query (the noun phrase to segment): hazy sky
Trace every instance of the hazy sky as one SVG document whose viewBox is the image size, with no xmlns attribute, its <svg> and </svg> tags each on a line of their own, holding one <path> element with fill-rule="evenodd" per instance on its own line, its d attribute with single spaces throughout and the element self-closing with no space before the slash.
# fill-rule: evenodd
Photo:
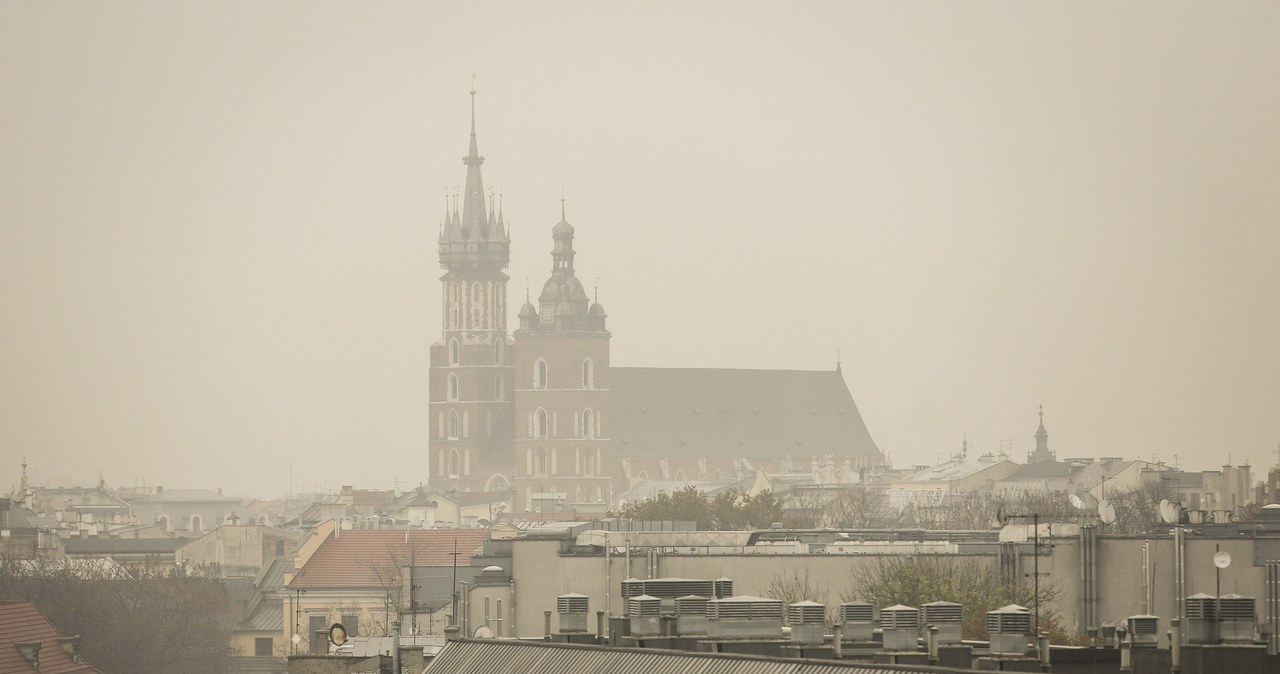
<svg viewBox="0 0 1280 674">
<path fill-rule="evenodd" d="M 486 184 L 502 188 L 513 237 L 511 303 L 546 279 L 562 187 L 577 235 L 578 273 L 609 311 L 615 365 L 830 369 L 841 351 L 844 374 L 873 436 L 898 465 L 930 462 L 957 449 L 966 432 L 979 452 L 1010 446 L 1020 462 L 1032 445 L 1039 403 L 1058 456 L 1155 456 L 1196 469 L 1234 462 L 1275 463 L 1280 421 L 1280 3 L 1250 3 L 331 3 L 245 2 L 2 2 L 0 17 L 0 491 L 14 483 L 24 453 L 37 481 L 206 487 L 272 496 L 307 487 L 412 485 L 425 475 L 428 347 L 440 334 L 436 238 L 445 188 L 463 183 L 471 72 L 478 73 L 477 120 Z"/>
</svg>

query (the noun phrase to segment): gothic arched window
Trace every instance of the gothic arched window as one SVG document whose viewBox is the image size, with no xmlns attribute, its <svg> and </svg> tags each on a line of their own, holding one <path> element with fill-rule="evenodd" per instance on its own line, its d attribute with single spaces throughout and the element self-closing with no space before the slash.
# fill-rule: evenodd
<svg viewBox="0 0 1280 674">
<path fill-rule="evenodd" d="M 448 357 L 450 365 L 458 365 L 460 362 L 460 356 L 459 345 L 457 339 L 451 339 L 448 348 Z"/>
<path fill-rule="evenodd" d="M 581 437 L 588 438 L 594 438 L 595 436 L 594 415 L 592 410 L 588 408 L 583 413 L 582 420 Z"/>
<path fill-rule="evenodd" d="M 495 339 L 493 347 L 494 361 L 496 365 L 503 365 L 504 347 L 503 338 L 499 337 Z"/>
<path fill-rule="evenodd" d="M 459 401 L 459 383 L 457 375 L 450 372 L 447 382 L 447 401 Z"/>
<path fill-rule="evenodd" d="M 583 361 L 582 376 L 582 388 L 586 389 L 590 389 L 594 388 L 594 371 L 593 362 L 589 357 Z"/>
<path fill-rule="evenodd" d="M 543 476 L 547 474 L 547 458 L 546 449 L 540 448 L 534 451 L 534 461 L 533 470 L 535 475 Z"/>
<path fill-rule="evenodd" d="M 502 373 L 498 373 L 495 375 L 494 386 L 495 386 L 494 399 L 498 401 L 502 401 L 505 400 L 505 381 Z"/>
<path fill-rule="evenodd" d="M 543 389 L 547 388 L 548 382 L 548 367 L 546 362 L 543 358 L 538 358 L 534 367 L 534 380 L 533 384 L 535 389 Z"/>
<path fill-rule="evenodd" d="M 480 328 L 482 320 L 484 303 L 483 303 L 481 286 L 479 282 L 475 282 L 472 286 L 471 291 L 471 324 L 473 328 Z"/>
<path fill-rule="evenodd" d="M 547 437 L 549 429 L 548 418 L 547 412 L 541 408 L 536 411 L 535 416 L 534 433 L 535 437 Z"/>
<path fill-rule="evenodd" d="M 457 439 L 459 436 L 459 418 L 457 412 L 454 411 L 449 413 L 449 420 L 447 432 L 447 437 L 450 439 Z"/>
<path fill-rule="evenodd" d="M 450 450 L 448 457 L 447 471 L 449 478 L 457 478 L 460 473 L 460 456 L 458 450 L 455 448 Z"/>
</svg>

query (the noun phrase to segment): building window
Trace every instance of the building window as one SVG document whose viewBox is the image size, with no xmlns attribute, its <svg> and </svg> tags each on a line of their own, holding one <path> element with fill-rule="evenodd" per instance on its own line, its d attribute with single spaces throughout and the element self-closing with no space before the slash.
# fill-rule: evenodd
<svg viewBox="0 0 1280 674">
<path fill-rule="evenodd" d="M 459 384 L 457 375 L 452 373 L 448 375 L 447 386 L 447 401 L 455 401 L 459 400 Z"/>
<path fill-rule="evenodd" d="M 534 474 L 539 476 L 546 475 L 547 471 L 547 454 L 545 449 L 540 448 L 534 451 L 534 464 L 533 468 Z"/>
<path fill-rule="evenodd" d="M 341 623 L 347 634 L 350 637 L 358 636 L 359 634 L 358 628 L 359 624 L 359 620 L 358 615 L 350 614 L 345 614 L 341 616 Z"/>
<path fill-rule="evenodd" d="M 682 482 L 688 481 L 685 472 L 682 470 L 678 470 L 675 476 L 675 481 Z"/>
<path fill-rule="evenodd" d="M 494 385 L 495 389 L 494 396 L 494 400 L 501 401 L 505 400 L 505 383 L 503 374 L 499 373 L 495 375 Z"/>
<path fill-rule="evenodd" d="M 456 329 L 460 327 L 459 322 L 460 301 L 458 285 L 452 282 L 449 286 L 449 328 Z"/>
<path fill-rule="evenodd" d="M 588 358 L 583 361 L 582 382 L 582 387 L 585 389 L 590 389 L 594 388 L 594 371 L 592 359 Z"/>
<path fill-rule="evenodd" d="M 170 525 L 169 518 L 165 515 L 160 515 L 156 520 L 158 526 L 161 531 L 166 533 L 169 531 Z"/>
<path fill-rule="evenodd" d="M 447 433 L 448 439 L 457 439 L 459 436 L 459 421 L 457 412 L 456 411 L 450 412 Z"/>
<path fill-rule="evenodd" d="M 589 449 L 586 454 L 585 467 L 585 475 L 590 476 L 594 475 L 596 471 L 594 451 Z"/>
<path fill-rule="evenodd" d="M 483 301 L 481 297 L 481 287 L 479 282 L 475 282 L 472 287 L 471 294 L 471 324 L 473 328 L 481 328 L 483 308 Z"/>
<path fill-rule="evenodd" d="M 548 367 L 546 362 L 543 358 L 538 358 L 534 366 L 534 380 L 533 384 L 535 389 L 543 389 L 547 388 L 548 380 Z"/>
<path fill-rule="evenodd" d="M 546 410 L 539 408 L 534 415 L 534 437 L 544 438 L 548 436 L 548 416 Z"/>
<path fill-rule="evenodd" d="M 459 476 L 460 466 L 460 458 L 457 448 L 449 450 L 447 471 L 449 478 L 456 478 Z"/>
<path fill-rule="evenodd" d="M 495 338 L 493 350 L 494 352 L 494 361 L 496 365 L 502 365 L 504 356 L 504 346 L 502 337 Z"/>
<path fill-rule="evenodd" d="M 269 637 L 257 637 L 254 641 L 254 655 L 257 657 L 270 657 L 274 655 L 274 651 L 273 638 Z"/>
<path fill-rule="evenodd" d="M 451 339 L 448 348 L 449 365 L 456 365 L 460 364 L 460 360 L 459 345 L 457 339 Z"/>
<path fill-rule="evenodd" d="M 191 531 L 194 533 L 200 533 L 202 530 L 202 521 L 200 515 L 196 515 L 191 517 Z"/>
<path fill-rule="evenodd" d="M 594 438 L 595 436 L 594 415 L 592 409 L 586 409 L 583 413 L 582 420 L 581 437 L 588 438 Z"/>
</svg>

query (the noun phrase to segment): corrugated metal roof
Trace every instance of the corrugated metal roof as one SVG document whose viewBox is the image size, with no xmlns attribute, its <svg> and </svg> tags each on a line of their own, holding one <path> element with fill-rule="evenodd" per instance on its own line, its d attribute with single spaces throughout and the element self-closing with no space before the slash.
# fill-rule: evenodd
<svg viewBox="0 0 1280 674">
<path fill-rule="evenodd" d="M 555 672 L 559 674 L 611 674 L 617 672 L 643 672 L 647 674 L 898 674 L 906 672 L 958 673 L 972 671 L 965 669 L 909 665 L 889 665 L 858 663 L 830 660 L 807 660 L 744 655 L 652 650 L 530 641 L 461 639 L 449 642 L 425 670 L 425 674 L 525 674 L 529 672 Z"/>
</svg>

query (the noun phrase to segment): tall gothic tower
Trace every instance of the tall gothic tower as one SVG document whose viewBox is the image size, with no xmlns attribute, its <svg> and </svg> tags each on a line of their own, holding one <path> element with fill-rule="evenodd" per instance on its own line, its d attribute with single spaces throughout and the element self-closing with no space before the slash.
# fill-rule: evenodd
<svg viewBox="0 0 1280 674">
<path fill-rule="evenodd" d="M 562 203 L 562 220 L 553 227 L 552 271 L 539 296 L 537 308 L 527 299 L 519 313 L 520 326 L 515 334 L 516 399 L 515 460 L 513 486 L 516 492 L 514 507 L 544 512 L 579 508 L 583 504 L 610 503 L 613 497 L 610 486 L 608 441 L 609 357 L 610 334 L 605 327 L 606 315 L 602 306 L 588 297 L 574 270 L 573 227 L 566 220 Z"/>
<path fill-rule="evenodd" d="M 446 272 L 441 278 L 443 339 L 432 346 L 430 356 L 430 444 L 428 474 L 432 486 L 439 488 L 457 487 L 460 491 L 506 491 L 510 485 L 501 474 L 509 471 L 514 380 L 506 321 L 506 269 L 510 255 L 510 235 L 500 209 L 495 209 L 491 195 L 486 199 L 481 170 L 485 158 L 479 155 L 475 125 L 475 89 L 471 93 L 471 129 L 469 151 L 463 161 L 468 171 L 460 210 L 456 197 L 447 206 L 438 241 L 440 265 Z"/>
</svg>

